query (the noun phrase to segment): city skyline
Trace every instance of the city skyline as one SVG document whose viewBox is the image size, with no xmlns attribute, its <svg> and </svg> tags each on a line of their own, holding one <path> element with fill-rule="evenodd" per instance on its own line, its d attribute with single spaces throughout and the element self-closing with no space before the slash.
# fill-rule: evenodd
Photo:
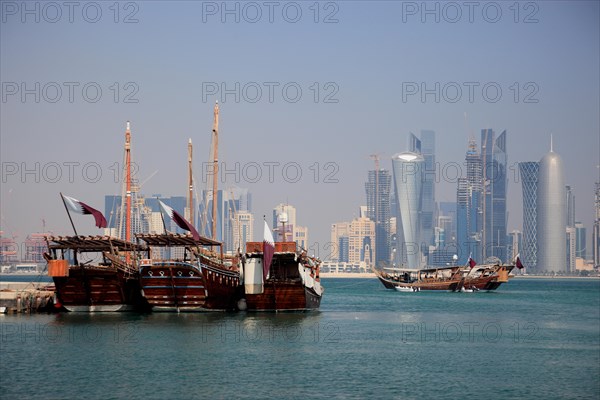
<svg viewBox="0 0 600 400">
<path fill-rule="evenodd" d="M 208 149 L 210 142 L 214 101 L 220 101 L 219 159 L 224 183 L 246 187 L 254 194 L 253 207 L 257 215 L 268 214 L 273 203 L 286 202 L 297 205 L 316 251 L 326 254 L 330 223 L 350 219 L 363 203 L 365 171 L 372 170 L 371 154 L 380 154 L 381 167 L 391 171 L 391 155 L 405 151 L 410 132 L 419 133 L 422 129 L 436 131 L 436 163 L 440 172 L 435 194 L 437 202 L 456 202 L 456 169 L 463 164 L 464 144 L 483 129 L 506 130 L 511 135 L 507 143 L 507 233 L 522 225 L 522 202 L 518 163 L 542 158 L 551 133 L 563 159 L 566 184 L 571 185 L 577 200 L 577 217 L 588 229 L 588 240 L 594 220 L 594 182 L 599 180 L 599 51 L 598 2 L 541 2 L 534 20 L 524 21 L 524 9 L 515 22 L 514 7 L 502 2 L 502 19 L 490 23 L 479 14 L 470 22 L 466 13 L 456 23 L 426 15 L 403 15 L 403 2 L 341 2 L 331 21 L 324 22 L 328 10 L 321 9 L 317 23 L 308 3 L 302 3 L 302 19 L 294 24 L 281 18 L 253 23 L 231 16 L 203 15 L 202 3 L 143 2 L 131 23 L 115 22 L 108 3 L 102 3 L 102 19 L 94 24 L 80 17 L 71 24 L 65 9 L 60 20 L 52 23 L 34 15 L 3 14 L 0 36 L 0 68 L 2 72 L 2 106 L 0 112 L 0 158 L 3 166 L 0 198 L 1 230 L 24 240 L 27 233 L 41 230 L 43 218 L 52 231 L 68 232 L 70 228 L 57 197 L 60 191 L 99 205 L 105 193 L 119 193 L 124 124 L 131 120 L 134 172 L 146 193 L 186 194 L 187 186 L 187 146 L 190 136 L 195 144 L 194 168 L 196 183 L 203 184 L 209 169 Z M 299 100 L 293 97 L 298 88 L 303 92 Z"/>
<path fill-rule="evenodd" d="M 585 248 L 580 248 L 580 242 L 584 245 L 587 241 L 587 234 L 591 234 L 579 220 L 575 212 L 575 196 L 570 185 L 565 185 L 565 219 L 567 228 L 567 247 L 571 240 L 573 248 L 572 252 L 567 248 L 567 265 L 569 262 L 569 257 L 572 257 L 571 261 L 572 266 L 566 268 L 574 271 L 575 259 L 575 253 L 579 258 L 581 254 L 585 254 Z M 539 162 L 519 162 L 520 174 L 520 179 L 523 185 L 523 208 L 525 211 L 524 215 L 530 215 L 535 212 L 536 208 L 533 204 L 536 202 L 537 190 L 537 171 L 539 167 Z M 475 164 L 468 159 L 474 155 L 479 157 L 475 149 L 476 143 L 472 138 L 469 142 L 465 166 L 466 177 L 462 177 L 458 179 L 458 191 L 461 192 L 461 182 L 469 182 L 470 185 L 477 180 L 478 175 L 480 180 L 483 174 L 481 165 L 474 167 Z M 105 213 L 109 218 L 109 228 L 117 228 L 114 226 L 116 220 L 113 209 L 118 215 L 120 206 L 120 195 L 105 195 Z M 225 193 L 227 198 L 233 196 L 233 190 L 239 195 L 243 192 L 247 199 L 243 200 L 235 200 L 235 204 L 234 208 L 238 208 L 243 204 L 242 208 L 246 208 L 252 203 L 251 196 L 247 189 L 240 188 L 237 188 L 226 191 L 219 190 L 220 203 L 224 202 L 223 193 Z M 186 204 L 186 200 L 184 196 L 171 196 L 173 197 L 162 198 L 167 204 L 172 206 L 181 213 L 187 215 L 188 211 Z M 535 216 L 529 216 L 524 219 L 522 227 L 523 235 L 523 242 L 527 243 L 525 238 L 532 235 L 531 228 L 526 226 L 533 225 L 533 233 L 535 236 Z M 374 170 L 368 171 L 369 180 L 365 185 L 367 196 L 365 210 L 367 217 L 369 212 L 369 194 L 372 189 L 369 185 L 374 183 Z M 529 262 L 535 259 L 535 255 L 528 254 L 528 250 L 524 247 L 522 249 L 523 254 L 522 257 L 528 267 L 535 267 L 535 262 Z M 413 134 L 409 132 L 409 147 L 420 151 L 421 147 L 420 140 Z M 459 258 L 459 263 L 464 263 L 466 255 L 481 256 L 477 249 L 474 251 L 467 246 L 468 251 L 456 251 L 462 255 Z M 432 175 L 435 179 L 435 173 L 427 175 L 425 166 L 418 170 L 424 170 L 419 173 L 422 189 Z M 154 212 L 159 209 L 158 204 L 155 198 L 158 195 L 154 195 L 145 199 L 143 195 L 141 200 L 151 201 L 145 205 L 150 207 Z M 141 232 L 142 223 L 140 219 L 139 223 L 134 223 L 132 229 L 136 232 Z M 420 231 L 422 224 L 419 217 L 419 230 L 418 234 L 423 238 L 417 243 L 424 243 L 422 232 Z M 273 211 L 273 221 L 276 221 L 276 210 L 285 205 L 279 204 Z M 169 222 L 168 230 L 177 231 L 178 229 L 173 223 Z M 233 225 L 228 228 L 228 237 L 233 237 L 234 226 Z M 220 213 L 224 211 L 227 215 L 227 207 L 221 205 L 218 209 Z M 294 210 L 291 215 L 295 221 L 295 207 L 286 205 L 284 207 L 290 207 Z M 201 215 L 202 204 L 196 211 L 196 216 Z M 381 168 L 378 173 L 389 174 L 389 171 Z M 255 230 L 253 225 L 249 232 L 251 237 Z M 511 248 L 509 243 L 506 243 L 506 251 Z M 461 215 L 460 206 L 457 210 L 457 215 Z M 244 224 L 244 230 L 248 225 L 248 220 Z M 484 136 L 486 130 L 482 130 L 482 139 Z M 302 242 L 302 246 L 306 247 L 307 242 Z M 273 229 L 278 230 L 274 222 Z M 338 246 L 342 246 L 339 242 L 334 244 Z M 419 210 L 419 214 L 423 214 L 423 210 Z M 579 226 L 575 230 L 575 222 Z M 568 231 L 568 227 L 572 228 L 572 232 Z M 537 239 L 533 245 L 537 247 Z M 253 224 L 253 217 L 249 224 Z M 234 246 L 235 239 L 230 246 Z M 234 217 L 226 217 L 226 219 L 231 219 Z M 297 241 L 297 239 L 294 234 L 294 240 Z M 437 230 L 439 225 L 435 224 Z M 301 229 L 307 229 L 303 227 L 298 227 Z M 138 224 L 141 227 L 135 228 Z M 378 242 L 375 239 L 375 246 Z M 388 202 L 390 201 L 388 192 Z M 228 198 L 228 202 L 233 201 Z M 573 239 L 569 239 L 570 234 Z M 387 261 L 384 259 L 377 261 Z M 204 197 L 210 198 L 205 194 Z M 459 202 L 455 204 L 460 204 L 460 195 Z M 532 217 L 534 222 L 526 220 L 532 220 Z M 295 227 L 292 224 L 290 228 Z M 505 130 L 502 135 L 506 134 Z M 222 223 L 217 226 L 221 227 Z M 116 229 L 115 234 L 119 231 Z M 491 129 L 487 131 L 493 132 Z M 385 185 L 389 185 L 388 181 Z M 473 215 L 477 215 L 476 211 Z M 248 234 L 244 233 L 244 237 Z M 481 163 L 481 158 L 478 162 Z M 436 206 L 439 203 L 435 202 Z M 134 222 L 137 219 L 133 218 Z M 458 218 L 459 222 L 462 219 Z M 209 205 L 211 200 L 209 199 Z M 572 253 L 572 256 L 568 255 Z M 417 153 L 412 154 L 417 155 Z"/>
</svg>

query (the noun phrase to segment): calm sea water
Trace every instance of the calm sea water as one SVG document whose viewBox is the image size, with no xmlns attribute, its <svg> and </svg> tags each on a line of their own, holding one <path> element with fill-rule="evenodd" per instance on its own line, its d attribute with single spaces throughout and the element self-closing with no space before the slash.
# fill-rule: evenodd
<svg viewBox="0 0 600 400">
<path fill-rule="evenodd" d="M 402 293 L 386 290 L 375 279 L 323 279 L 326 290 L 320 312 L 280 314 L 243 313 L 169 314 L 114 314 L 0 315 L 0 395 L 2 399 L 66 398 L 71 399 L 150 398 L 155 399 L 228 398 L 321 398 L 325 399 L 418 398 L 485 398 L 498 399 L 521 398 L 600 398 L 600 280 L 514 280 L 492 293 Z"/>
</svg>

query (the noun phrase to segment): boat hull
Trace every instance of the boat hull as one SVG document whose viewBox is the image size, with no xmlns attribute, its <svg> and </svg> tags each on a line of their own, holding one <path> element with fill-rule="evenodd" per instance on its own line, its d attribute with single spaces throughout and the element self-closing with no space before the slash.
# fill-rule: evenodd
<svg viewBox="0 0 600 400">
<path fill-rule="evenodd" d="M 377 275 L 377 277 L 382 284 L 383 284 L 386 289 L 395 289 L 398 284 L 383 277 L 379 275 Z"/>
<path fill-rule="evenodd" d="M 471 278 L 467 277 L 463 286 L 468 289 L 473 289 L 477 291 L 492 291 L 497 289 L 501 284 L 509 281 L 509 275 L 514 267 L 510 265 L 498 265 L 483 273 L 479 276 Z"/>
<path fill-rule="evenodd" d="M 240 296 L 242 289 L 240 285 L 240 276 L 238 272 L 234 271 L 224 270 L 220 268 L 216 268 L 202 263 L 202 273 L 205 280 L 208 294 L 205 307 L 209 310 L 219 310 L 228 311 L 237 310 L 237 302 Z"/>
<path fill-rule="evenodd" d="M 245 297 L 248 311 L 273 311 L 277 312 L 284 311 L 307 311 L 316 310 L 320 307 L 321 295 L 319 295 L 312 289 L 305 286 L 301 280 L 285 281 L 278 281 L 266 280 L 263 293 L 259 294 L 246 294 Z"/>
<path fill-rule="evenodd" d="M 80 312 L 112 312 L 141 310 L 144 306 L 144 302 L 140 292 L 140 285 L 137 276 L 128 276 L 122 271 L 115 268 L 87 267 L 75 267 L 71 266 L 66 277 L 53 277 L 56 290 L 57 302 L 63 306 L 67 311 Z"/>
<path fill-rule="evenodd" d="M 412 283 L 408 283 L 392 280 L 380 275 L 377 275 L 380 281 L 386 289 L 394 289 L 401 292 L 409 292 L 425 290 L 428 291 L 456 291 L 459 286 L 460 280 L 455 279 L 455 280 L 426 281 L 421 281 Z"/>
<path fill-rule="evenodd" d="M 472 275 L 470 270 L 464 270 L 464 277 L 459 279 L 457 274 L 453 274 L 451 278 L 427 278 L 408 282 L 399 276 L 391 276 L 376 270 L 375 272 L 378 278 L 385 288 L 409 292 L 413 289 L 415 291 L 427 290 L 459 292 L 460 291 L 491 291 L 495 290 L 503 283 L 508 282 L 510 273 L 513 268 L 511 265 L 493 265 L 491 266 L 479 267 L 479 270 L 474 270 L 477 275 Z"/>
<path fill-rule="evenodd" d="M 233 310 L 236 306 L 236 291 L 239 284 L 239 276 L 229 271 L 223 271 L 205 266 L 199 267 L 193 264 L 181 262 L 163 262 L 142 266 L 140 270 L 140 277 L 143 294 L 153 311 L 166 312 L 189 312 L 222 311 Z"/>
<path fill-rule="evenodd" d="M 70 312 L 115 312 L 136 311 L 135 307 L 131 305 L 121 304 L 117 304 L 115 305 L 94 305 L 90 306 L 72 305 L 67 305 L 63 307 Z"/>
</svg>

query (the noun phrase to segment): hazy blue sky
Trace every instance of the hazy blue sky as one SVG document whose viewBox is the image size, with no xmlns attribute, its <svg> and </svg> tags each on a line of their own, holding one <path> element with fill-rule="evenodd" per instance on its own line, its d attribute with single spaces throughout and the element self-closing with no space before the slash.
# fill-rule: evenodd
<svg viewBox="0 0 600 400">
<path fill-rule="evenodd" d="M 202 162 L 207 161 L 214 100 L 221 102 L 220 154 L 228 169 L 240 162 L 240 186 L 252 190 L 255 216 L 269 215 L 273 206 L 286 201 L 298 208 L 298 223 L 309 227 L 310 240 L 323 250 L 332 223 L 351 219 L 365 201 L 364 182 L 373 163 L 368 154 L 379 153 L 386 168 L 393 154 L 407 149 L 407 132 L 433 128 L 437 134 L 437 159 L 442 170 L 451 172 L 448 162 L 462 162 L 471 132 L 478 138 L 482 127 L 508 131 L 508 155 L 513 174 L 509 178 L 509 230 L 521 228 L 521 190 L 515 163 L 540 159 L 548 151 L 551 132 L 554 136 L 554 149 L 564 158 L 566 182 L 574 187 L 578 217 L 590 230 L 593 218 L 593 183 L 598 179 L 600 151 L 599 92 L 600 7 L 597 1 L 482 2 L 426 3 L 431 13 L 424 12 L 422 2 L 363 1 L 317 2 L 124 2 L 75 2 L 69 7 L 60 2 L 2 2 L 0 70 L 2 84 L 0 157 L 2 162 L 1 229 L 22 239 L 27 233 L 40 230 L 42 217 L 53 232 L 71 233 L 58 193 L 63 192 L 103 210 L 103 195 L 119 193 L 114 164 L 121 163 L 125 121 L 132 121 L 133 153 L 142 180 L 159 170 L 143 187 L 144 194 L 184 195 L 186 186 L 186 146 L 189 136 L 194 140 L 196 177 L 201 182 Z M 455 201 L 456 182 L 451 177 L 437 185 L 437 201 Z M 94 233 L 93 220 L 75 216 L 80 232 Z M 268 162 L 280 162 L 270 183 Z M 262 166 L 262 177 L 251 183 L 256 171 L 254 162 Z M 420 86 L 432 90 L 422 99 Z M 293 183 L 298 165 L 303 175 Z M 40 172 L 23 175 L 24 168 Z M 282 176 L 282 166 L 288 165 L 287 176 Z"/>
</svg>

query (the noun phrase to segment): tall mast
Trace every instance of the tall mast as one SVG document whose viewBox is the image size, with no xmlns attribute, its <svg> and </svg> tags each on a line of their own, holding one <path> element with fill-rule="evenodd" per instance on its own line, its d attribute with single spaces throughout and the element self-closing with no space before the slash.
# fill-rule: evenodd
<svg viewBox="0 0 600 400">
<path fill-rule="evenodd" d="M 192 147 L 192 140 L 190 137 L 188 144 L 188 202 L 189 216 L 189 220 L 193 225 L 194 223 L 193 197 L 193 188 L 192 165 L 192 156 L 193 152 Z"/>
<path fill-rule="evenodd" d="M 125 141 L 125 145 L 126 179 L 126 209 L 125 211 L 126 215 L 125 238 L 126 241 L 130 241 L 131 233 L 131 156 L 130 152 L 131 148 L 131 140 L 130 123 L 128 120 L 126 126 Z"/>
<path fill-rule="evenodd" d="M 212 201 L 212 239 L 216 241 L 217 208 L 217 204 L 216 203 L 217 199 L 218 177 L 218 133 L 219 111 L 218 101 L 216 101 L 214 109 L 213 136 L 213 178 Z"/>
</svg>

